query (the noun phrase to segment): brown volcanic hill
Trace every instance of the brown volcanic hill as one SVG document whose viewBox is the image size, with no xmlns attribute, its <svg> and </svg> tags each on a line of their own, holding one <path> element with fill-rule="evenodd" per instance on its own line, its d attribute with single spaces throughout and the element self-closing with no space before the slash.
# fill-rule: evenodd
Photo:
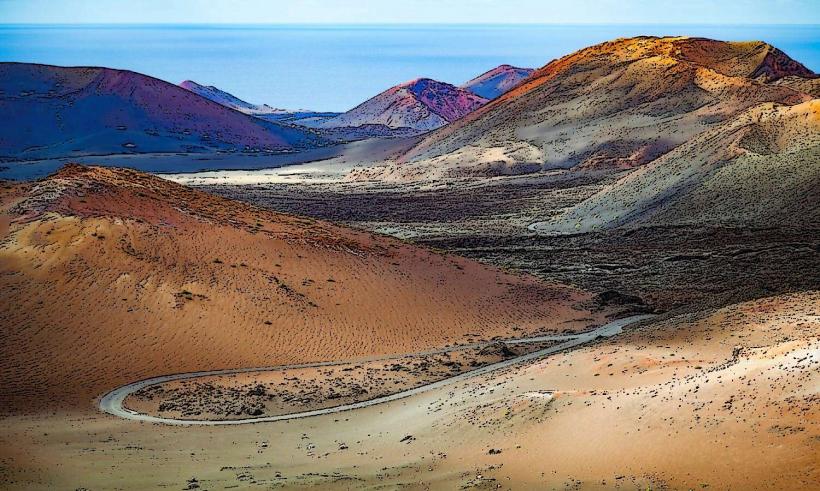
<svg viewBox="0 0 820 491">
<path fill-rule="evenodd" d="M 782 78 L 810 79 L 813 73 L 775 48 L 763 42 L 725 42 L 698 38 L 640 37 L 617 40 L 590 47 L 554 61 L 535 72 L 521 85 L 458 121 L 431 133 L 399 160 L 396 166 L 406 176 L 490 175 L 582 166 L 586 168 L 624 169 L 647 163 L 705 130 L 765 101 L 794 105 L 812 98 L 801 90 L 800 83 L 776 84 Z"/>
<path fill-rule="evenodd" d="M 88 405 L 93 397 L 124 383 L 161 374 L 234 367 L 251 367 L 416 351 L 472 339 L 523 335 L 541 329 L 582 328 L 602 318 L 578 307 L 590 297 L 579 291 L 496 270 L 465 259 L 441 255 L 394 240 L 309 219 L 279 214 L 196 191 L 168 181 L 127 169 L 69 166 L 40 182 L 4 185 L 0 194 L 0 326 L 0 407 L 11 410 L 39 407 Z"/>
<path fill-rule="evenodd" d="M 820 100 L 815 99 L 798 105 L 785 106 L 768 103 L 751 109 L 733 119 L 703 133 L 658 159 L 632 172 L 548 222 L 532 225 L 533 230 L 549 233 L 586 232 L 620 226 L 634 227 L 643 225 L 704 226 L 771 228 L 798 228 L 802 230 L 820 230 Z"/>
</svg>

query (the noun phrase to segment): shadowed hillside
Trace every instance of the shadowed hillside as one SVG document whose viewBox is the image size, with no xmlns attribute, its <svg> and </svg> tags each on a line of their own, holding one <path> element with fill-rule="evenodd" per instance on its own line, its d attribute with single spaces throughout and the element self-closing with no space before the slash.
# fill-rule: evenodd
<svg viewBox="0 0 820 491">
<path fill-rule="evenodd" d="M 584 232 L 617 226 L 658 225 L 732 226 L 736 227 L 820 229 L 820 99 L 793 106 L 764 105 L 751 109 L 728 122 L 701 134 L 662 157 L 631 173 L 560 215 L 554 221 L 535 224 L 533 229 L 544 232 Z"/>
</svg>

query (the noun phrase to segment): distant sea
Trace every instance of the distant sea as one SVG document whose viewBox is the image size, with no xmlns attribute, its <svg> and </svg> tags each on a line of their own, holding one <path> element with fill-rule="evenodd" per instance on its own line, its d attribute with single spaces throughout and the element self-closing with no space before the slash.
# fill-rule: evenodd
<svg viewBox="0 0 820 491">
<path fill-rule="evenodd" d="M 394 84 L 423 76 L 458 84 L 502 63 L 526 67 L 541 67 L 553 59 L 587 46 L 618 37 L 641 35 L 691 35 L 727 40 L 763 40 L 776 46 L 811 69 L 820 72 L 820 25 L 793 26 L 635 25 L 543 25 L 382 25 L 378 26 L 322 25 L 256 26 L 133 25 L 121 26 L 95 25 L 54 26 L 28 25 L 0 25 L 0 61 L 20 61 L 70 66 L 89 65 L 128 69 L 176 83 L 186 79 L 216 86 L 252 103 L 266 103 L 279 108 L 344 111 Z"/>
</svg>

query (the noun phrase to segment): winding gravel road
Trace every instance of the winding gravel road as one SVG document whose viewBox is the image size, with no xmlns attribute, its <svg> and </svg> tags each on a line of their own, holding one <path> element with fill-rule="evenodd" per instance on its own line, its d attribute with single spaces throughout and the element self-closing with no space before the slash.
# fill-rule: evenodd
<svg viewBox="0 0 820 491">
<path fill-rule="evenodd" d="M 166 418 L 139 413 L 124 407 L 123 402 L 131 394 L 144 388 L 173 381 L 210 376 L 288 369 L 332 366 L 350 363 L 350 361 L 341 361 L 286 365 L 272 367 L 232 369 L 195 372 L 160 376 L 131 383 L 113 390 L 102 397 L 98 405 L 102 411 L 125 419 L 173 425 L 233 425 L 290 420 L 342 412 L 371 406 L 401 399 L 425 392 L 527 361 L 536 359 L 590 342 L 598 338 L 606 338 L 619 334 L 625 326 L 655 316 L 648 314 L 618 319 L 586 333 L 563 336 L 544 336 L 493 341 L 459 346 L 403 355 L 396 355 L 368 359 L 372 361 L 391 359 L 411 355 L 434 354 L 487 346 L 499 342 L 510 344 L 522 344 L 553 340 L 565 340 L 559 344 L 472 370 L 455 376 L 397 393 L 368 400 L 333 407 L 282 415 L 229 420 L 197 420 Z M 354 360 L 360 362 L 369 360 Z"/>
</svg>

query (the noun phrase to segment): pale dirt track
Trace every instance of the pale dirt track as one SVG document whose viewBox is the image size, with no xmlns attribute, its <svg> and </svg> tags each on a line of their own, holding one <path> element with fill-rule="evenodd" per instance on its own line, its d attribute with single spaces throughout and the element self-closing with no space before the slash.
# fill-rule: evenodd
<svg viewBox="0 0 820 491">
<path fill-rule="evenodd" d="M 230 420 L 190 420 L 159 417 L 139 413 L 124 407 L 123 402 L 129 395 L 143 388 L 174 381 L 210 376 L 280 370 L 285 369 L 319 367 L 343 364 L 349 361 L 336 361 L 271 367 L 216 370 L 167 375 L 138 381 L 115 389 L 104 395 L 99 402 L 99 407 L 103 412 L 126 419 L 173 425 L 234 425 L 289 420 L 329 414 L 358 409 L 401 399 L 432 390 L 476 376 L 488 373 L 526 361 L 532 360 L 584 344 L 600 337 L 609 337 L 619 334 L 625 326 L 654 316 L 645 314 L 615 320 L 589 332 L 564 336 L 545 336 L 507 340 L 502 342 L 514 344 L 521 344 L 561 339 L 567 339 L 562 343 L 493 364 L 484 366 L 458 375 L 404 391 L 364 401 L 327 408 L 281 415 Z M 418 353 L 418 355 L 439 353 L 461 349 L 474 348 L 492 344 L 499 341 L 485 342 Z"/>
</svg>

